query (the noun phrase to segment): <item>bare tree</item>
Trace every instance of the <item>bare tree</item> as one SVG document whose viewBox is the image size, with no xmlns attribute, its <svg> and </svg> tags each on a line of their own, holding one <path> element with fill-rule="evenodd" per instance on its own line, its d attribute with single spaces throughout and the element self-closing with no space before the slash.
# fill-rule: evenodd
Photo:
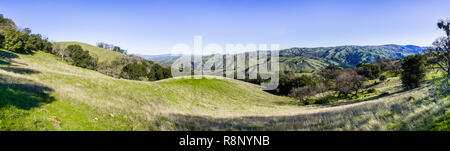
<svg viewBox="0 0 450 151">
<path fill-rule="evenodd" d="M 427 51 L 432 58 L 431 59 L 433 64 L 434 64 L 438 65 L 440 69 L 446 73 L 447 73 L 447 77 L 449 77 L 450 79 L 450 27 L 449 29 L 450 24 L 450 20 L 442 20 L 437 23 L 439 28 L 445 31 L 446 35 L 446 36 L 437 39 L 433 44 L 434 47 L 427 49 Z"/>
<path fill-rule="evenodd" d="M 67 51 L 65 51 L 65 47 L 64 49 L 62 45 L 54 45 L 51 53 L 61 58 L 61 60 L 66 61 L 68 61 L 64 59 L 66 59 L 66 56 L 68 56 Z"/>
<path fill-rule="evenodd" d="M 341 74 L 342 70 L 343 69 L 337 66 L 328 66 L 328 67 L 318 72 L 318 75 L 324 79 L 324 83 L 328 88 L 333 89 L 334 89 L 336 85 L 337 77 Z"/>
<path fill-rule="evenodd" d="M 292 89 L 289 95 L 289 96 L 297 99 L 303 101 L 307 98 L 316 94 L 317 94 L 317 90 L 316 92 L 315 89 L 311 86 L 303 86 L 305 87 L 300 87 Z"/>
<path fill-rule="evenodd" d="M 401 66 L 401 61 L 399 60 L 395 60 L 392 65 L 392 70 L 394 71 L 395 77 L 396 77 L 400 74 L 402 69 Z"/>
<path fill-rule="evenodd" d="M 317 83 L 315 88 L 317 92 L 318 93 L 319 93 L 323 96 L 325 92 L 327 92 L 329 90 L 325 82 L 320 82 L 318 83 Z"/>
<path fill-rule="evenodd" d="M 337 78 L 336 89 L 337 92 L 338 90 L 339 96 L 343 96 L 342 95 L 345 97 L 349 94 L 350 94 L 354 91 L 356 91 L 356 95 L 358 95 L 359 91 L 359 90 L 364 88 L 364 81 L 366 81 L 366 78 L 358 74 L 357 73 L 355 70 L 351 69 L 346 69 L 342 71 Z"/>
</svg>

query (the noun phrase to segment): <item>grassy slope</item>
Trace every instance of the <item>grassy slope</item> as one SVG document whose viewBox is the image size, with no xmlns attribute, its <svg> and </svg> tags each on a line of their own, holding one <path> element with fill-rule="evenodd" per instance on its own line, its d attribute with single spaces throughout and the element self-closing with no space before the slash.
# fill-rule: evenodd
<svg viewBox="0 0 450 151">
<path fill-rule="evenodd" d="M 55 42 L 56 45 L 59 45 L 63 47 L 61 48 L 65 48 L 70 45 L 78 45 L 82 46 L 83 49 L 89 51 L 91 55 L 95 55 L 99 60 L 99 62 L 103 62 L 105 61 L 109 62 L 113 60 L 117 57 L 121 55 L 120 53 L 109 50 L 108 50 L 94 46 L 87 44 L 79 42 Z"/>
<path fill-rule="evenodd" d="M 1 65 L 0 74 L 3 80 L 1 84 L 3 92 L 8 92 L 14 96 L 2 92 L 1 102 L 2 118 L 2 130 L 52 130 L 56 129 L 67 130 L 151 130 L 160 129 L 156 124 L 159 115 L 181 113 L 202 115 L 227 116 L 234 114 L 257 114 L 261 111 L 276 112 L 291 108 L 299 108 L 294 106 L 277 106 L 278 102 L 285 103 L 291 99 L 276 96 L 260 91 L 257 86 L 233 80 L 185 80 L 181 79 L 162 82 L 146 82 L 115 79 L 96 72 L 72 66 L 47 53 L 38 52 L 33 55 L 24 55 L 3 51 L 2 54 L 12 54 L 10 60 L 3 59 L 3 62 L 10 62 Z M 31 85 L 32 89 L 9 88 L 21 81 L 25 85 Z M 36 102 L 31 105 L 26 102 Z M 39 123 L 44 123 L 44 125 L 35 125 Z M 33 89 L 37 86 L 42 89 Z"/>
<path fill-rule="evenodd" d="M 402 123 L 410 118 L 420 122 L 422 118 L 440 113 L 442 109 L 432 110 L 440 102 L 428 97 L 428 87 L 405 92 L 398 92 L 399 80 L 394 78 L 384 85 L 380 85 L 380 90 L 385 87 L 388 91 L 396 92 L 382 98 L 378 96 L 356 103 L 316 106 L 299 106 L 292 104 L 289 98 L 276 96 L 260 91 L 258 86 L 234 80 L 203 79 L 199 80 L 174 79 L 157 82 L 146 82 L 115 79 L 93 71 L 72 66 L 47 53 L 38 52 L 33 55 L 25 55 L 17 54 L 6 51 L 0 51 L 2 56 L 0 62 L 0 130 L 369 130 L 414 129 L 414 127 Z"/>
</svg>

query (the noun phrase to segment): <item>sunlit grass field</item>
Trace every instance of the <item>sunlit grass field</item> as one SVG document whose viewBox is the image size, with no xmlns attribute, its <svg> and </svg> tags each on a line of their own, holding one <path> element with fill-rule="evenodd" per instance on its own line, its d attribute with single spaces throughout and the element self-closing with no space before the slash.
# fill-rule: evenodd
<svg viewBox="0 0 450 151">
<path fill-rule="evenodd" d="M 133 81 L 113 78 L 91 70 L 71 66 L 50 54 L 38 52 L 32 55 L 17 54 L 6 50 L 0 50 L 0 130 L 142 130 L 416 130 L 426 121 L 437 115 L 445 114 L 448 99 L 437 99 L 430 96 L 429 92 L 432 88 L 428 83 L 423 87 L 409 91 L 401 91 L 401 83 L 398 78 L 390 78 L 386 81 L 375 86 L 378 91 L 376 95 L 360 100 L 340 102 L 334 104 L 299 106 L 292 98 L 276 96 L 260 90 L 259 86 L 231 79 L 174 79 L 155 82 Z M 111 60 L 117 54 L 99 55 L 104 56 L 103 61 Z M 381 94 L 388 91 L 388 95 Z"/>
</svg>

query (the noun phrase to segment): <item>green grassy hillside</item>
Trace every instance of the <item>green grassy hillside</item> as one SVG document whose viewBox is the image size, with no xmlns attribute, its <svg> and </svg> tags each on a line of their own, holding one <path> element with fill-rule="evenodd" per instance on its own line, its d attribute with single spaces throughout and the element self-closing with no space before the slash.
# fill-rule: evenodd
<svg viewBox="0 0 450 151">
<path fill-rule="evenodd" d="M 160 115 L 180 113 L 187 114 L 197 114 L 229 116 L 235 114 L 256 114 L 262 111 L 275 112 L 282 111 L 288 108 L 298 108 L 294 106 L 278 106 L 277 103 L 284 104 L 290 102 L 289 98 L 275 96 L 259 90 L 257 86 L 234 80 L 188 80 L 178 79 L 161 82 L 146 82 L 115 79 L 93 71 L 72 66 L 47 53 L 37 52 L 33 55 L 24 55 L 2 50 L 2 62 L 0 70 L 1 84 L 1 101 L 0 110 L 1 116 L 0 130 L 159 130 L 161 125 L 157 124 Z"/>
<path fill-rule="evenodd" d="M 154 82 L 133 81 L 113 78 L 94 71 L 72 66 L 50 54 L 38 52 L 32 55 L 23 55 L 0 49 L 0 130 L 389 130 L 416 129 L 414 124 L 421 123 L 427 119 L 446 110 L 440 106 L 449 102 L 430 98 L 428 94 L 430 86 L 404 92 L 398 89 L 399 85 L 399 78 L 390 78 L 387 82 L 377 85 L 379 90 L 378 95 L 366 99 L 327 105 L 300 106 L 294 103 L 290 98 L 277 96 L 264 92 L 256 85 L 229 79 L 172 79 Z M 385 90 L 389 95 L 382 94 Z"/>
<path fill-rule="evenodd" d="M 65 48 L 70 45 L 79 45 L 85 50 L 89 51 L 90 54 L 95 56 L 98 57 L 99 60 L 97 61 L 102 62 L 110 62 L 112 61 L 119 56 L 123 55 L 121 53 L 105 49 L 94 46 L 89 44 L 78 42 L 55 42 L 54 44 L 61 47 L 61 48 Z"/>
</svg>

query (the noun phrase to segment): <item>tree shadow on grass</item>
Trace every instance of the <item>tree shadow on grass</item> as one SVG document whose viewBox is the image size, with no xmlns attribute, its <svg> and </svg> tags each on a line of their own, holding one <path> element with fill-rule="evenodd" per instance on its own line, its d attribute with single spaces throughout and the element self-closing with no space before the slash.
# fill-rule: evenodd
<svg viewBox="0 0 450 151">
<path fill-rule="evenodd" d="M 380 104 L 369 104 L 343 110 L 335 110 L 312 113 L 307 113 L 295 115 L 279 116 L 250 116 L 231 118 L 216 118 L 208 116 L 203 116 L 179 114 L 171 114 L 167 116 L 161 116 L 156 124 L 155 122 L 156 127 L 166 127 L 165 123 L 171 123 L 170 126 L 175 130 L 213 131 L 221 130 L 257 131 L 282 131 L 315 130 L 315 131 L 330 130 L 382 130 L 375 124 L 373 125 L 369 122 L 374 119 L 381 123 L 388 123 L 389 119 L 382 115 L 383 108 L 390 109 L 386 105 Z M 401 116 L 410 112 L 400 112 Z"/>
<path fill-rule="evenodd" d="M 16 108 L 28 110 L 55 101 L 55 98 L 49 95 L 49 92 L 54 91 L 52 88 L 46 87 L 29 80 L 20 78 L 16 78 L 11 76 L 0 74 L 0 108 L 11 106 L 18 107 Z"/>
<path fill-rule="evenodd" d="M 1 59 L 0 60 L 0 65 L 10 65 L 10 62 L 5 61 Z"/>
<path fill-rule="evenodd" d="M 17 55 L 13 53 L 2 50 L 0 50 L 0 58 L 18 58 L 18 55 Z"/>
<path fill-rule="evenodd" d="M 352 117 L 359 116 L 366 108 L 359 108 L 354 110 L 335 112 L 337 111 L 331 111 L 318 113 L 304 114 L 285 116 L 253 116 L 230 118 L 216 118 L 208 116 L 201 116 L 178 114 L 173 114 L 159 118 L 160 123 L 156 123 L 157 126 L 163 125 L 167 121 L 171 123 L 172 127 L 176 130 L 212 131 L 223 130 L 256 131 L 277 130 L 285 130 L 289 131 L 296 130 L 331 130 L 344 127 L 348 122 L 352 121 Z M 362 119 L 362 120 L 353 122 L 352 125 L 362 125 L 367 124 L 368 119 Z"/>
<path fill-rule="evenodd" d="M 13 106 L 20 109 L 29 110 L 47 103 L 50 103 L 56 99 L 48 94 L 49 92 L 54 91 L 53 89 L 42 85 L 30 80 L 24 79 L 2 74 L 0 74 L 0 108 Z M 0 69 L 9 72 L 13 72 L 19 74 L 36 74 L 41 72 L 35 70 L 17 67 L 11 64 L 14 58 L 18 58 L 19 56 L 13 53 L 2 50 L 0 50 L 0 65 L 7 65 L 0 67 Z"/>
<path fill-rule="evenodd" d="M 17 67 L 0 67 L 0 69 L 10 72 L 13 72 L 19 74 L 37 74 L 41 72 L 35 70 L 23 68 Z"/>
<path fill-rule="evenodd" d="M 36 74 L 41 72 L 34 70 L 25 68 L 15 67 L 13 66 L 18 66 L 11 63 L 26 65 L 25 64 L 16 62 L 11 59 L 18 58 L 19 56 L 13 53 L 2 50 L 0 50 L 0 65 L 7 65 L 5 66 L 0 66 L 0 69 L 10 72 L 13 72 L 19 74 Z"/>
<path fill-rule="evenodd" d="M 11 61 L 12 63 L 11 59 L 16 58 L 20 57 L 19 56 L 15 54 L 1 50 L 0 51 L 0 65 L 11 65 Z"/>
</svg>

